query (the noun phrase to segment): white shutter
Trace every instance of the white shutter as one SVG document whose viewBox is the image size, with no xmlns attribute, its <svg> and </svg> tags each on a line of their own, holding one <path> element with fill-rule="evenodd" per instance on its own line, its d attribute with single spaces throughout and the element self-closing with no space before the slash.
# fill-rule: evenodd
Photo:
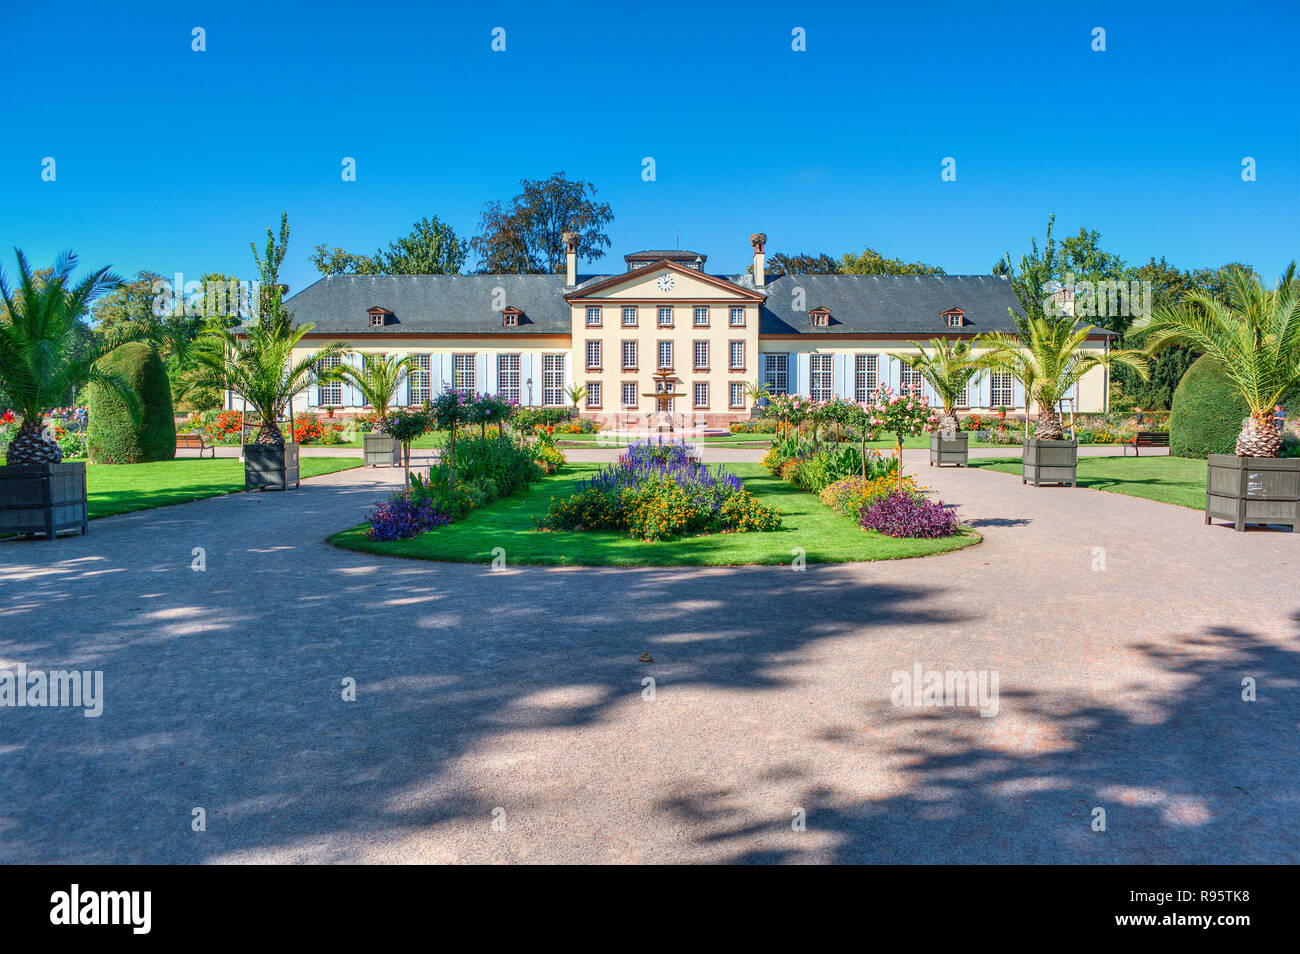
<svg viewBox="0 0 1300 954">
<path fill-rule="evenodd" d="M 795 354 L 795 379 L 791 391 L 805 398 L 810 396 L 810 354 L 805 352 Z"/>
<path fill-rule="evenodd" d="M 495 383 L 489 379 L 488 374 L 490 363 L 490 353 L 478 353 L 476 357 L 475 387 L 476 393 L 489 394 L 497 393 Z"/>
<path fill-rule="evenodd" d="M 840 352 L 832 356 L 832 397 L 843 398 L 848 396 L 848 375 L 846 371 L 846 356 Z"/>
<path fill-rule="evenodd" d="M 342 404 L 345 408 L 354 408 L 362 406 L 364 400 L 359 389 L 349 381 L 344 380 L 340 395 Z M 362 355 L 351 351 L 342 358 L 345 363 L 359 373 L 364 369 L 364 360 Z"/>
</svg>

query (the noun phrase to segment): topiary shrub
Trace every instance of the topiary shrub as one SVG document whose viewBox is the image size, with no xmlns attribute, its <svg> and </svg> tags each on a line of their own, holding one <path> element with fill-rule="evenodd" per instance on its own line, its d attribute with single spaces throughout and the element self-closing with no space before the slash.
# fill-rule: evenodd
<svg viewBox="0 0 1300 954">
<path fill-rule="evenodd" d="M 139 402 L 138 416 L 134 416 L 122 395 L 106 387 L 90 387 L 88 450 L 91 460 L 98 463 L 121 464 L 174 459 L 175 453 L 175 427 L 169 380 L 163 362 L 152 347 L 139 341 L 120 346 L 100 360 L 99 366 L 104 372 L 120 374 Z"/>
<path fill-rule="evenodd" d="M 1212 358 L 1206 354 L 1195 361 L 1184 375 L 1174 393 L 1169 423 L 1171 455 L 1190 458 L 1204 458 L 1211 454 L 1234 454 L 1236 438 L 1249 411 L 1247 404 Z M 1294 419 L 1300 408 L 1300 388 L 1283 398 L 1289 419 Z"/>
</svg>

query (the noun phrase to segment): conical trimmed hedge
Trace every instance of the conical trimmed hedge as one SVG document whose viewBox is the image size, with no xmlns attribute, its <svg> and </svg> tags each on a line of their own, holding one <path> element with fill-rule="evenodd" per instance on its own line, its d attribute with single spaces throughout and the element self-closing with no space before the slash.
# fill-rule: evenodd
<svg viewBox="0 0 1300 954">
<path fill-rule="evenodd" d="M 99 365 L 103 371 L 121 375 L 136 395 L 140 405 L 139 418 L 133 418 L 127 405 L 120 394 L 108 388 L 92 387 L 90 391 L 88 434 L 89 457 L 96 463 L 122 464 L 174 459 L 175 453 L 175 428 L 169 381 L 164 364 L 153 347 L 136 341 L 119 347 L 100 360 Z"/>
</svg>

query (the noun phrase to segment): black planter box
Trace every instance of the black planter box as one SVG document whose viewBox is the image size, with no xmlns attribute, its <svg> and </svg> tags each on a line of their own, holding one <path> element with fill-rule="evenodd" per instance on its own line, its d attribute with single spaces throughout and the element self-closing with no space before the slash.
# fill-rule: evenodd
<svg viewBox="0 0 1300 954">
<path fill-rule="evenodd" d="M 1222 454 L 1210 454 L 1207 459 L 1206 525 L 1215 517 L 1232 522 L 1236 531 L 1244 531 L 1246 524 L 1287 524 L 1295 531 L 1300 520 L 1300 458 L 1253 458 Z"/>
<path fill-rule="evenodd" d="M 936 432 L 931 434 L 930 445 L 930 466 L 942 466 L 946 464 L 951 464 L 961 467 L 968 467 L 968 432 L 959 431 L 954 433 L 944 434 Z"/>
<path fill-rule="evenodd" d="M 300 482 L 299 471 L 299 443 L 286 443 L 282 449 L 272 445 L 258 444 L 243 444 L 245 467 L 245 491 L 260 489 L 285 490 L 298 487 Z"/>
<path fill-rule="evenodd" d="M 1031 483 L 1036 487 L 1049 483 L 1077 486 L 1077 440 L 1048 441 L 1031 438 L 1025 441 L 1022 460 L 1022 483 Z"/>
<path fill-rule="evenodd" d="M 80 530 L 84 535 L 88 530 L 86 467 L 84 461 L 33 466 L 0 466 L 0 534 L 28 533 L 45 535 L 46 539 L 53 539 L 62 530 Z"/>
<path fill-rule="evenodd" d="M 363 437 L 363 445 L 364 463 L 368 466 L 402 466 L 401 443 L 388 434 L 380 434 L 366 433 Z"/>
</svg>

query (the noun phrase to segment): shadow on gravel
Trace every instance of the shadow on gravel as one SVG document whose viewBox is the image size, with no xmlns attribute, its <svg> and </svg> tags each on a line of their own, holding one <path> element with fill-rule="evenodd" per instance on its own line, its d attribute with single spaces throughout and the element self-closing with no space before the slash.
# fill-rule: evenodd
<svg viewBox="0 0 1300 954">
<path fill-rule="evenodd" d="M 1027 718 L 1033 728 L 1012 748 L 973 744 L 960 732 L 963 721 L 980 717 L 959 709 L 894 709 L 888 705 L 864 706 L 861 720 L 873 724 L 909 723 L 908 742 L 895 751 L 908 759 L 905 796 L 849 804 L 814 779 L 806 779 L 799 805 L 806 811 L 808 832 L 830 833 L 835 846 L 832 861 L 843 863 L 1295 863 L 1300 860 L 1300 830 L 1293 811 L 1300 792 L 1300 750 L 1293 724 L 1300 701 L 1300 654 L 1241 630 L 1219 629 L 1186 639 L 1177 653 L 1146 644 L 1141 651 L 1182 683 L 1155 711 L 1125 710 L 1120 699 L 1003 692 L 1000 718 Z M 795 862 L 804 858 L 797 834 L 786 851 L 746 847 L 758 835 L 789 828 L 788 815 L 756 819 L 736 813 L 732 790 L 723 786 L 694 797 L 678 796 L 659 805 L 679 820 L 704 819 L 710 846 L 732 845 L 728 860 L 740 863 Z M 1244 679 L 1255 679 L 1257 701 L 1243 701 Z M 1105 810 L 1106 831 L 1093 831 L 1096 808 Z M 854 734 L 845 733 L 846 757 L 852 752 Z M 1046 832 L 1031 842 L 1024 831 Z"/>
</svg>

